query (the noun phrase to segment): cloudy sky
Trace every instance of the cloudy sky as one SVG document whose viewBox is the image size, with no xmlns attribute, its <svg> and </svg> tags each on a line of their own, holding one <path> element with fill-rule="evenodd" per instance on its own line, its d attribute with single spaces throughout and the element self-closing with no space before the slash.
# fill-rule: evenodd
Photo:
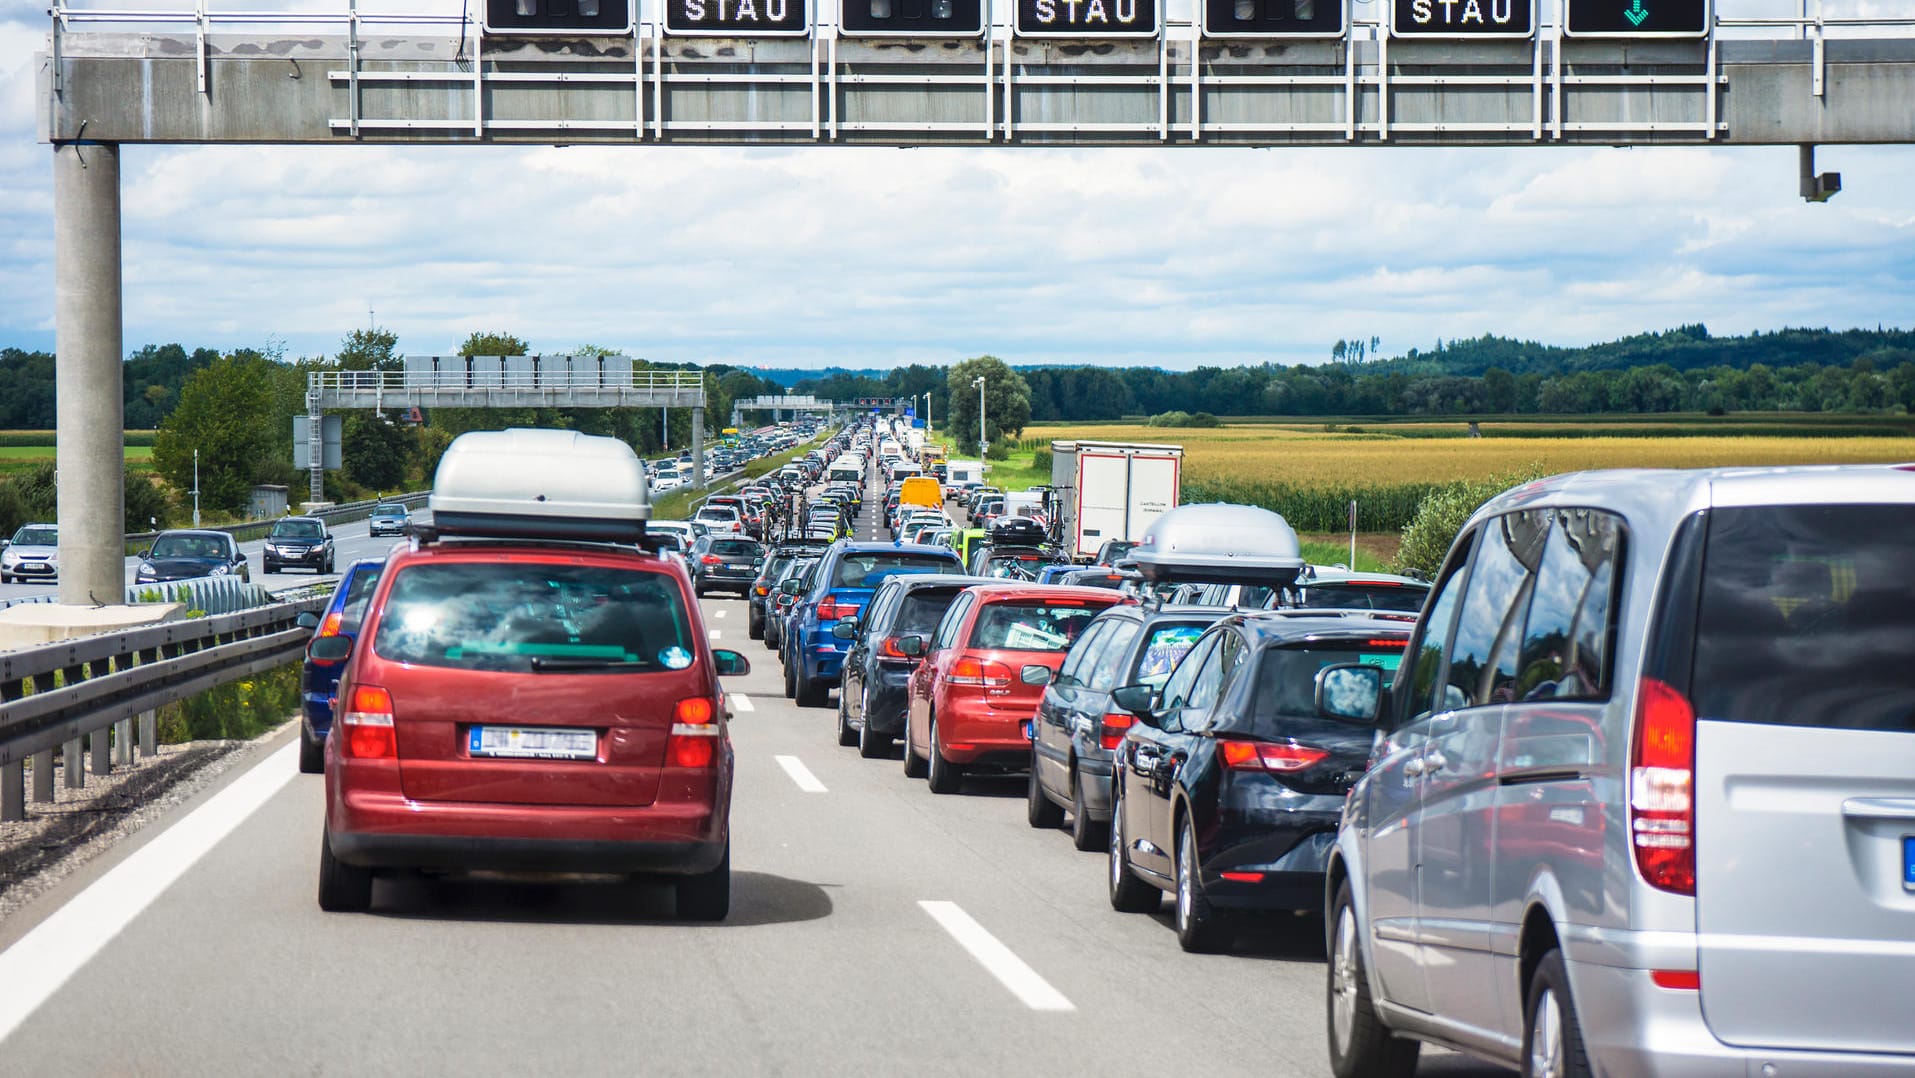
<svg viewBox="0 0 1915 1078">
<path fill-rule="evenodd" d="M 1322 362 L 1336 338 L 1380 336 L 1384 355 L 1484 332 L 1571 345 L 1701 321 L 1719 334 L 1804 326 L 1915 326 L 1915 147 L 1824 147 L 1817 165 L 1843 173 L 1845 191 L 1825 206 L 1798 199 L 1795 149 L 1049 149 L 132 147 L 122 152 L 126 348 L 169 341 L 224 348 L 281 342 L 292 355 L 323 354 L 370 318 L 398 333 L 404 352 L 450 352 L 472 330 L 515 332 L 543 352 L 592 342 L 659 360 L 802 366 L 944 362 L 989 351 L 1016 363 L 1212 364 Z M 52 348 L 51 150 L 35 141 L 34 51 L 44 47 L 45 19 L 20 3 L 0 13 L 0 345 Z"/>
</svg>

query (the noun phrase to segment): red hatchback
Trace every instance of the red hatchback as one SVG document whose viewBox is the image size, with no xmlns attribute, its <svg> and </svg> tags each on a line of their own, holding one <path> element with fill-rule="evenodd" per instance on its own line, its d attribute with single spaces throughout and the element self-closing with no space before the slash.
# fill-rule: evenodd
<svg viewBox="0 0 1915 1078">
<path fill-rule="evenodd" d="M 1028 767 L 1030 748 L 1028 726 L 1041 700 L 1046 680 L 1059 669 L 1070 647 L 1102 609 L 1130 600 L 1107 589 L 1015 584 L 970 587 L 955 600 L 931 639 L 907 637 L 899 641 L 900 649 L 923 656 L 909 683 L 904 763 L 907 776 L 928 778 L 933 793 L 955 793 L 966 766 Z M 1024 672 L 1034 666 L 1045 667 L 1045 675 Z"/>
<path fill-rule="evenodd" d="M 733 761 L 719 674 L 745 671 L 741 656 L 712 650 L 679 560 L 610 544 L 513 540 L 446 540 L 393 554 L 371 602 L 338 692 L 337 718 L 326 755 L 326 823 L 321 855 L 319 904 L 330 911 L 367 909 L 375 872 L 410 869 L 655 874 L 675 876 L 679 914 L 692 919 L 722 919 L 729 905 L 729 814 Z"/>
</svg>

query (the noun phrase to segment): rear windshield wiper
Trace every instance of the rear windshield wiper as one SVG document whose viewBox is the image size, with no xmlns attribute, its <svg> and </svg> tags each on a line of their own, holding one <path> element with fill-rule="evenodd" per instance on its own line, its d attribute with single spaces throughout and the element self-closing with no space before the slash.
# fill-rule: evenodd
<svg viewBox="0 0 1915 1078">
<path fill-rule="evenodd" d="M 576 672 L 581 671 L 648 668 L 652 664 L 639 660 L 614 660 L 606 659 L 535 656 L 529 661 L 533 672 Z"/>
</svg>

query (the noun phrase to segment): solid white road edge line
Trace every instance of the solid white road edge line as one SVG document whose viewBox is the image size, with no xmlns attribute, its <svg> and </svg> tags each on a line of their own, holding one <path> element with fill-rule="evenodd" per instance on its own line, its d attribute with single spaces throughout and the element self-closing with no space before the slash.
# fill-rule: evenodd
<svg viewBox="0 0 1915 1078">
<path fill-rule="evenodd" d="M 788 755 L 776 755 L 775 759 L 801 791 L 808 793 L 824 793 L 828 790 L 797 757 Z"/>
<path fill-rule="evenodd" d="M 1074 1011 L 1074 1005 L 1039 974 L 954 902 L 921 899 L 918 904 L 990 973 L 1031 1009 L 1042 1011 Z"/>
<path fill-rule="evenodd" d="M 755 712 L 755 705 L 749 696 L 741 693 L 729 693 L 728 697 L 730 704 L 735 711 L 742 713 Z"/>
<path fill-rule="evenodd" d="M 111 869 L 0 954 L 0 983 L 8 986 L 0 995 L 0 1042 L 4 1042 L 33 1013 L 195 863 L 290 782 L 297 773 L 297 740 L 265 758 L 186 816 Z"/>
</svg>

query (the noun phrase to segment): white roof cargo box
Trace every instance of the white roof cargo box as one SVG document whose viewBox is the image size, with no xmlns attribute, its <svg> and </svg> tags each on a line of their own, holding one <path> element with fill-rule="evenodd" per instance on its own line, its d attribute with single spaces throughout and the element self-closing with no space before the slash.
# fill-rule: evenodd
<svg viewBox="0 0 1915 1078">
<path fill-rule="evenodd" d="M 1295 532 L 1279 514 L 1253 506 L 1209 503 L 1179 506 L 1164 513 L 1150 527 L 1128 558 L 1146 579 L 1153 582 L 1288 585 L 1296 579 L 1305 564 Z"/>
<path fill-rule="evenodd" d="M 562 539 L 633 543 L 642 540 L 650 509 L 643 468 L 630 446 L 621 440 L 565 430 L 513 429 L 465 433 L 455 439 L 440 461 L 428 503 L 436 532 L 443 535 Z"/>
</svg>

